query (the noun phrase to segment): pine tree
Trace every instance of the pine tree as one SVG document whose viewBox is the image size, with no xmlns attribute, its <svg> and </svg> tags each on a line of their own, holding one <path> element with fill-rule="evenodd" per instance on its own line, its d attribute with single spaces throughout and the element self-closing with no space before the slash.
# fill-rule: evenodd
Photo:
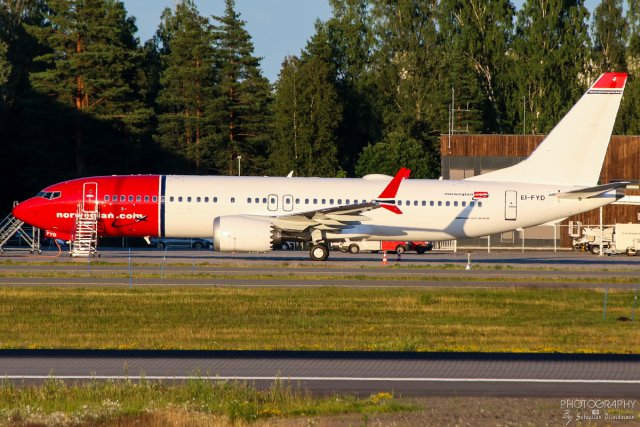
<svg viewBox="0 0 640 427">
<path fill-rule="evenodd" d="M 7 82 L 11 71 L 11 65 L 7 58 L 7 53 L 8 49 L 6 44 L 0 40 L 0 101 L 4 101 L 3 89 Z"/>
<path fill-rule="evenodd" d="M 594 9 L 594 19 L 592 29 L 594 44 L 594 60 L 598 68 L 598 72 L 617 71 L 626 71 L 627 67 L 625 55 L 626 55 L 627 23 L 623 16 L 622 0 L 604 0 Z"/>
<path fill-rule="evenodd" d="M 354 167 L 358 156 L 364 147 L 372 141 L 381 139 L 382 124 L 375 112 L 376 95 L 371 64 L 372 51 L 375 42 L 372 27 L 371 11 L 367 0 L 331 0 L 332 18 L 327 21 L 326 25 L 331 52 L 330 62 L 335 63 L 339 101 L 344 107 L 343 117 L 336 131 L 340 167 L 350 175 L 355 173 Z"/>
<path fill-rule="evenodd" d="M 444 0 L 439 3 L 440 33 L 448 48 L 444 50 L 444 58 L 450 70 L 448 77 L 456 77 L 452 85 L 460 93 L 466 96 L 462 98 L 456 97 L 459 101 L 470 101 L 473 108 L 481 111 L 482 124 L 472 125 L 472 131 L 499 132 L 511 128 L 505 121 L 505 95 L 510 89 L 507 77 L 511 62 L 507 53 L 510 47 L 515 11 L 509 0 Z"/>
<path fill-rule="evenodd" d="M 640 134 L 640 0 L 627 0 L 628 7 L 626 17 L 626 53 L 625 58 L 629 73 L 629 77 L 626 84 L 625 92 L 616 121 L 614 132 L 621 134 L 632 134 L 636 135 Z"/>
<path fill-rule="evenodd" d="M 86 174 L 88 152 L 98 149 L 94 154 L 96 161 L 105 147 L 98 147 L 98 137 L 87 138 L 87 117 L 111 122 L 134 141 L 139 137 L 150 117 L 151 111 L 141 103 L 140 81 L 143 77 L 140 70 L 140 54 L 134 34 L 136 30 L 133 19 L 127 17 L 123 4 L 115 0 L 49 0 L 47 18 L 49 25 L 45 27 L 30 26 L 29 31 L 51 51 L 35 59 L 45 67 L 44 71 L 31 73 L 31 80 L 35 89 L 52 97 L 60 103 L 76 111 L 74 135 L 76 172 L 80 175 Z"/>
<path fill-rule="evenodd" d="M 291 57 L 285 61 L 277 83 L 274 105 L 273 141 L 270 150 L 270 162 L 273 170 L 279 174 L 285 174 L 292 170 L 299 176 L 336 176 L 339 169 L 337 157 L 336 130 L 342 119 L 342 108 L 339 102 L 336 84 L 336 71 L 333 63 L 326 59 L 331 57 L 326 28 L 323 24 L 316 22 L 316 32 L 300 58 Z"/>
<path fill-rule="evenodd" d="M 236 173 L 236 157 L 242 156 L 242 169 L 245 174 L 262 174 L 266 169 L 266 159 L 270 95 L 270 86 L 268 80 L 262 76 L 260 68 L 260 58 L 253 56 L 253 46 L 250 36 L 244 27 L 245 23 L 236 12 L 234 0 L 225 0 L 226 6 L 224 16 L 213 18 L 221 24 L 214 27 L 214 35 L 219 53 L 220 94 L 219 115 L 215 120 L 223 124 L 226 131 L 223 137 L 222 154 L 219 158 L 219 170 L 227 170 L 231 176 Z"/>
<path fill-rule="evenodd" d="M 377 42 L 373 58 L 373 63 L 379 102 L 377 108 L 384 124 L 383 134 L 396 132 L 419 141 L 429 155 L 426 162 L 438 153 L 438 134 L 447 128 L 448 90 L 439 83 L 445 79 L 446 70 L 441 61 L 443 48 L 440 42 L 437 29 L 437 1 L 401 0 L 397 1 L 373 0 L 374 32 Z M 429 163 L 432 177 L 438 174 L 439 163 Z"/>
<path fill-rule="evenodd" d="M 216 144 L 219 145 L 220 131 L 212 120 L 216 107 L 215 100 L 218 93 L 216 87 L 215 63 L 216 59 L 209 19 L 200 15 L 192 0 L 184 0 L 176 5 L 175 14 L 167 9 L 164 13 L 158 36 L 162 41 L 162 60 L 163 66 L 160 78 L 160 90 L 157 98 L 158 112 L 158 127 L 155 139 L 169 152 L 184 157 L 189 165 L 188 170 L 201 173 L 211 171 L 214 166 L 213 160 L 216 155 Z"/>
<path fill-rule="evenodd" d="M 514 44 L 514 74 L 520 90 L 513 92 L 508 110 L 513 114 L 513 120 L 522 124 L 525 119 L 522 114 L 523 99 L 526 106 L 526 132 L 537 133 L 548 133 L 552 128 L 582 94 L 588 83 L 590 72 L 590 39 L 588 34 L 587 21 L 589 14 L 582 0 L 527 0 L 518 14 Z"/>
</svg>

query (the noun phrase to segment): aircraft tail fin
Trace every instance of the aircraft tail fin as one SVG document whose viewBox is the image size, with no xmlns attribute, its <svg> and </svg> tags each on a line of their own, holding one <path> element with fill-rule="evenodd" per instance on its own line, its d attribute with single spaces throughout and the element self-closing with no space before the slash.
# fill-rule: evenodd
<svg viewBox="0 0 640 427">
<path fill-rule="evenodd" d="M 601 75 L 582 97 L 553 129 L 528 158 L 516 165 L 469 178 L 467 180 L 482 181 L 503 181 L 584 186 L 592 186 L 597 184 L 627 78 L 627 73 L 606 73 Z"/>
</svg>

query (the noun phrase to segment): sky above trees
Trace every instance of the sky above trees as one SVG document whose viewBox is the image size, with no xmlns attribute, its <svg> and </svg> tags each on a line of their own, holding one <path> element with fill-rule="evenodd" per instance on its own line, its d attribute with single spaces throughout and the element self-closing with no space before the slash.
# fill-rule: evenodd
<svg viewBox="0 0 640 427">
<path fill-rule="evenodd" d="M 246 29 L 251 36 L 255 49 L 255 53 L 258 57 L 262 57 L 261 66 L 264 76 L 274 83 L 286 55 L 298 55 L 314 32 L 314 23 L 316 19 L 327 20 L 331 15 L 331 8 L 327 0 L 236 0 L 236 8 L 246 22 Z M 129 14 L 136 17 L 136 24 L 138 28 L 138 37 L 144 42 L 153 36 L 160 22 L 160 16 L 163 9 L 167 7 L 173 7 L 175 2 L 171 0 L 123 0 Z M 198 0 L 194 2 L 203 16 L 222 15 L 224 9 L 224 2 L 219 0 Z"/>
</svg>

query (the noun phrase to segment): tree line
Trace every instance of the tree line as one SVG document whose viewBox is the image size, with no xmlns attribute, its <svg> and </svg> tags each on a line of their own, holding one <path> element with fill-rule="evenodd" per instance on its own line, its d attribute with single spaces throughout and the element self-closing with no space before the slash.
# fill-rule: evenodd
<svg viewBox="0 0 640 427">
<path fill-rule="evenodd" d="M 640 132 L 638 68 L 640 64 L 640 0 L 603 0 L 590 14 L 582 0 L 525 0 L 519 11 L 509 0 L 329 0 L 333 15 L 326 22 L 316 21 L 314 33 L 300 54 L 284 58 L 276 83 L 264 78 L 251 38 L 233 0 L 226 0 L 223 16 L 203 16 L 192 0 L 181 0 L 163 12 L 155 36 L 143 44 L 136 35 L 135 20 L 118 0 L 0 0 L 0 131 L 3 189 L 0 195 L 2 207 L 14 199 L 22 199 L 50 183 L 79 176 L 121 173 L 168 173 L 231 174 L 258 175 L 360 176 L 370 173 L 394 173 L 401 166 L 412 168 L 414 178 L 439 176 L 439 135 L 448 132 L 514 133 L 547 133 L 594 79 L 603 71 L 629 71 L 630 78 L 614 132 L 634 135 Z"/>
</svg>

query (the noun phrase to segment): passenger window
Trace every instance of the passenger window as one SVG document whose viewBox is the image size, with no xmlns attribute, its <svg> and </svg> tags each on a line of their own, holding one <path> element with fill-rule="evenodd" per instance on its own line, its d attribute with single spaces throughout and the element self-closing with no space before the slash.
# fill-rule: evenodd
<svg viewBox="0 0 640 427">
<path fill-rule="evenodd" d="M 454 201 L 454 207 L 457 207 L 458 206 L 458 202 L 456 201 Z"/>
<path fill-rule="evenodd" d="M 201 197 L 197 197 L 196 200 L 196 202 L 200 203 L 202 200 L 202 198 Z"/>
<path fill-rule="evenodd" d="M 309 198 L 305 199 L 305 205 L 308 205 L 309 203 L 309 199 L 307 199 Z"/>
<path fill-rule="evenodd" d="M 270 200 L 271 205 L 272 204 L 275 204 L 276 203 L 276 199 L 272 197 Z"/>
<path fill-rule="evenodd" d="M 437 204 L 439 207 L 442 206 L 442 202 L 440 201 L 438 201 Z"/>
<path fill-rule="evenodd" d="M 414 201 L 414 206 L 418 206 L 418 201 L 416 201 L 418 200 Z"/>
<path fill-rule="evenodd" d="M 230 201 L 231 203 L 235 203 L 235 197 L 231 197 Z"/>
<path fill-rule="evenodd" d="M 250 204 L 252 200 L 250 197 L 247 197 L 247 203 Z"/>
<path fill-rule="evenodd" d="M 136 197 L 136 202 L 140 202 L 142 201 L 142 197 L 139 195 L 137 196 Z"/>
<path fill-rule="evenodd" d="M 149 202 L 150 199 L 148 195 L 147 194 L 144 198 L 145 203 L 146 202 Z"/>
<path fill-rule="evenodd" d="M 254 200 L 257 205 L 260 201 L 260 200 L 257 196 Z"/>
<path fill-rule="evenodd" d="M 337 203 L 338 205 L 342 205 L 342 200 L 340 199 L 338 199 Z"/>
<path fill-rule="evenodd" d="M 350 200 L 348 199 L 346 199 L 345 204 L 349 205 L 350 204 Z"/>
<path fill-rule="evenodd" d="M 402 206 L 402 201 L 401 200 L 397 200 L 399 201 L 397 202 L 399 206 Z"/>
<path fill-rule="evenodd" d="M 182 202 L 183 201 L 183 197 L 181 196 L 178 197 L 178 202 Z"/>
<path fill-rule="evenodd" d="M 322 199 L 322 205 L 325 205 L 326 203 L 326 199 Z"/>
<path fill-rule="evenodd" d="M 104 201 L 108 201 L 106 202 L 110 201 L 110 197 L 109 195 L 105 195 L 104 197 Z"/>
<path fill-rule="evenodd" d="M 112 200 L 113 202 L 117 202 L 118 201 L 118 197 L 117 195 L 113 195 Z"/>
<path fill-rule="evenodd" d="M 131 202 L 133 202 L 134 198 L 132 195 L 129 195 L 128 197 L 128 201 Z"/>
<path fill-rule="evenodd" d="M 465 207 L 466 205 L 466 201 L 462 201 L 461 204 L 462 207 Z"/>
<path fill-rule="evenodd" d="M 477 206 L 480 207 L 482 207 L 482 202 L 480 201 L 479 200 Z"/>
<path fill-rule="evenodd" d="M 262 199 L 262 201 L 265 205 L 267 202 L 267 198 L 266 197 Z"/>
<path fill-rule="evenodd" d="M 434 201 L 430 201 L 429 204 L 430 206 L 434 206 Z"/>
<path fill-rule="evenodd" d="M 317 204 L 317 202 L 318 204 L 317 199 L 314 198 L 313 200 L 313 204 Z"/>
<path fill-rule="evenodd" d="M 190 196 L 187 197 L 187 202 L 191 202 L 192 201 L 192 197 Z"/>
<path fill-rule="evenodd" d="M 476 204 L 475 203 L 474 201 L 470 201 L 470 202 L 469 206 L 472 207 Z"/>
<path fill-rule="evenodd" d="M 300 199 L 298 198 L 295 199 L 295 204 L 300 204 Z"/>
<path fill-rule="evenodd" d="M 209 198 L 208 197 L 204 197 L 204 202 L 207 203 L 209 202 Z"/>
<path fill-rule="evenodd" d="M 422 202 L 422 206 L 426 206 L 426 201 L 423 200 Z"/>
<path fill-rule="evenodd" d="M 448 201 L 446 201 L 446 206 L 450 206 L 450 202 Z"/>
<path fill-rule="evenodd" d="M 120 202 L 124 202 L 126 201 L 126 197 L 125 195 L 121 195 L 120 198 Z"/>
<path fill-rule="evenodd" d="M 169 200 L 171 201 L 169 202 L 174 202 L 174 196 L 171 196 Z"/>
<path fill-rule="evenodd" d="M 331 206 L 332 205 L 334 204 L 334 199 L 330 199 L 329 201 Z"/>
<path fill-rule="evenodd" d="M 216 203 L 217 203 L 218 199 L 217 197 L 213 197 L 213 202 Z"/>
</svg>

